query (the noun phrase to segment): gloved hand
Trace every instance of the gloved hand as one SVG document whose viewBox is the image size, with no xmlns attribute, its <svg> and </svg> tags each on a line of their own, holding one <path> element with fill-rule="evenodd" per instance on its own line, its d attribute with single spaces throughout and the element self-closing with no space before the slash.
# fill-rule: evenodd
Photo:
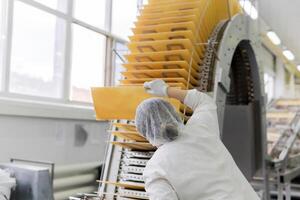
<svg viewBox="0 0 300 200">
<path fill-rule="evenodd" d="M 169 87 L 163 80 L 159 79 L 155 80 L 149 82 L 145 82 L 144 84 L 144 87 L 147 93 L 157 96 L 162 97 L 166 97 L 168 96 L 167 92 L 167 88 Z"/>
</svg>

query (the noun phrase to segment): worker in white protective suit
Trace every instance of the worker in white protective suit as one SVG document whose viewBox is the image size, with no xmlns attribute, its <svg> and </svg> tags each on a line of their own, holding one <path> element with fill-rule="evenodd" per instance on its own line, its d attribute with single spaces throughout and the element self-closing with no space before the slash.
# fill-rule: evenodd
<svg viewBox="0 0 300 200">
<path fill-rule="evenodd" d="M 182 102 L 193 110 L 193 114 L 185 126 L 172 106 L 172 105 L 160 98 L 153 98 L 143 101 L 138 107 L 136 113 L 136 125 L 139 132 L 148 139 L 150 143 L 158 148 L 147 164 L 143 174 L 145 179 L 145 188 L 151 200 L 259 200 L 258 196 L 240 171 L 230 154 L 220 139 L 218 123 L 217 119 L 216 106 L 212 98 L 207 95 L 196 90 L 183 90 L 169 87 L 163 80 L 155 80 L 144 84 L 147 92 L 157 96 L 175 98 Z"/>
</svg>

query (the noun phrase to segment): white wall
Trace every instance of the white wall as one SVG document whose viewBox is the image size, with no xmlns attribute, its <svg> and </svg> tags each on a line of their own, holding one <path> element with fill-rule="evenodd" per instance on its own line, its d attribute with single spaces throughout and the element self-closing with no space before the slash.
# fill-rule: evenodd
<svg viewBox="0 0 300 200">
<path fill-rule="evenodd" d="M 300 98 L 300 85 L 298 84 L 296 85 L 295 86 L 295 98 Z"/>
<path fill-rule="evenodd" d="M 108 122 L 103 122 L 85 121 L 37 118 L 6 116 L 0 115 L 0 162 L 7 162 L 11 158 L 18 158 L 36 160 L 52 161 L 58 164 L 68 164 L 84 162 L 100 161 L 104 158 L 105 145 L 107 141 L 107 136 Z M 78 127 L 78 125 L 82 125 L 83 129 Z"/>
<path fill-rule="evenodd" d="M 295 98 L 295 88 L 296 90 L 295 85 L 296 87 L 295 82 L 295 76 L 291 74 L 289 80 L 288 84 L 286 85 L 286 89 L 284 95 L 285 98 Z"/>
<path fill-rule="evenodd" d="M 275 99 L 283 97 L 285 92 L 285 75 L 284 66 L 283 62 L 279 59 L 276 59 L 276 63 L 275 82 Z"/>
<path fill-rule="evenodd" d="M 268 68 L 271 60 L 270 61 L 270 56 L 266 54 L 267 53 L 263 51 L 263 48 L 260 48 L 258 52 L 256 52 L 258 58 L 259 66 L 263 68 L 264 72 L 269 74 L 270 75 L 274 74 L 275 82 L 274 97 L 275 99 L 280 98 L 295 98 L 300 96 L 299 91 L 300 93 L 300 86 L 295 85 L 294 78 L 290 79 L 291 81 L 288 83 L 285 82 L 285 73 L 284 68 L 285 68 L 284 64 L 280 58 L 276 58 L 275 70 L 276 71 L 272 72 L 272 69 Z M 260 16 L 259 25 L 259 30 L 261 34 L 264 34 L 268 31 L 273 29 L 267 25 L 265 21 Z M 260 6 L 257 7 L 260 8 Z"/>
<path fill-rule="evenodd" d="M 263 75 L 264 80 L 263 81 L 262 83 L 264 83 L 264 91 L 265 91 L 268 102 L 274 98 L 275 89 L 274 88 L 275 73 L 274 68 L 275 68 L 274 63 L 274 57 L 272 53 L 265 48 L 266 47 L 261 46 L 258 50 L 257 48 L 257 55 L 259 67 L 261 68 L 264 74 Z"/>
<path fill-rule="evenodd" d="M 272 54 L 266 50 L 262 47 L 263 48 L 257 49 L 259 50 L 257 54 L 259 66 L 263 69 L 263 72 L 274 78 L 275 82 L 274 87 L 274 91 L 272 91 L 272 98 L 276 99 L 281 98 L 295 98 L 300 96 L 298 93 L 300 92 L 299 88 L 300 87 L 295 84 L 295 77 L 291 73 L 288 84 L 287 82 L 286 84 L 285 66 L 283 62 L 280 58 L 276 58 L 275 61 L 275 68 L 273 68 L 273 59 Z M 266 94 L 269 95 L 271 94 Z"/>
</svg>

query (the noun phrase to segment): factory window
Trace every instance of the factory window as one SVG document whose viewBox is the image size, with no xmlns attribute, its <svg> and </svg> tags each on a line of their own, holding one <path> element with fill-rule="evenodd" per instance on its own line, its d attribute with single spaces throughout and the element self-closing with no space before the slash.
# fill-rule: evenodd
<svg viewBox="0 0 300 200">
<path fill-rule="evenodd" d="M 2 0 L 0 2 L 0 88 L 2 88 L 2 81 L 4 61 L 4 44 L 6 40 L 5 28 L 6 10 L 6 1 Z"/>
<path fill-rule="evenodd" d="M 143 5 L 147 4 L 148 1 L 144 0 L 112 0 L 113 5 L 112 6 L 112 11 L 113 9 L 112 16 L 112 33 L 122 38 L 127 39 L 128 37 L 129 36 L 133 34 L 131 29 L 134 27 L 134 22 L 138 20 L 136 20 L 136 16 L 138 15 L 139 9 L 141 9 Z"/>
<path fill-rule="evenodd" d="M 67 10 L 67 4 L 68 0 L 33 0 L 35 1 L 46 6 L 51 8 L 65 13 Z"/>
<path fill-rule="evenodd" d="M 15 1 L 14 8 L 13 29 L 10 73 L 9 92 L 29 95 L 56 98 L 60 98 L 62 94 L 62 84 L 64 68 L 64 40 L 62 32 L 65 30 L 65 24 L 64 20 L 18 1 Z"/>
<path fill-rule="evenodd" d="M 73 34 L 72 57 L 72 62 L 71 85 L 71 100 L 78 101 L 87 102 L 91 102 L 90 87 L 95 86 L 104 86 L 104 76 L 105 54 L 105 36 L 77 25 L 73 25 Z"/>
<path fill-rule="evenodd" d="M 136 21 L 136 16 L 138 12 L 138 0 L 112 0 L 113 4 L 112 21 L 112 33 L 113 33 L 125 39 L 130 35 L 132 35 L 132 33 L 131 29 L 134 25 L 134 21 Z"/>
<path fill-rule="evenodd" d="M 100 28 L 104 28 L 105 26 L 105 19 L 106 3 L 105 5 L 106 0 L 75 0 L 74 3 L 74 17 L 79 20 L 96 27 Z"/>
<path fill-rule="evenodd" d="M 125 71 L 125 67 L 124 69 L 123 65 L 125 61 L 124 54 L 128 53 L 128 51 L 127 46 L 121 43 L 117 42 L 116 43 L 113 51 L 114 53 L 113 58 L 114 56 L 114 64 L 115 68 L 114 73 L 114 83 L 115 85 L 119 85 L 122 78 L 122 76 L 121 72 Z"/>
<path fill-rule="evenodd" d="M 114 27 L 120 25 L 119 29 L 113 29 L 121 34 L 117 36 L 111 33 L 112 15 L 112 7 L 109 0 L 0 0 L 0 104 L 12 106 L 6 110 L 13 110 L 13 114 L 21 113 L 22 109 L 33 108 L 37 109 L 36 113 L 44 113 L 44 109 L 40 104 L 59 110 L 63 113 L 66 108 L 74 108 L 86 112 L 74 117 L 93 119 L 90 88 L 94 86 L 102 86 L 111 80 L 105 80 L 105 77 L 114 77 L 114 63 L 117 65 L 117 70 L 122 71 L 121 58 L 115 58 L 112 52 L 111 44 L 117 43 L 118 48 L 127 42 L 119 36 L 128 35 L 129 25 L 133 27 L 133 21 L 137 12 L 137 8 L 142 0 L 130 0 L 126 1 L 135 11 L 131 15 L 131 9 L 125 9 L 121 17 L 131 16 L 132 20 L 126 26 L 126 31 L 121 22 L 115 21 Z M 66 116 L 65 113 L 61 114 L 55 114 L 55 116 Z M 52 116 L 51 111 L 44 116 Z M 121 6 L 124 5 L 122 1 L 118 0 Z"/>
</svg>

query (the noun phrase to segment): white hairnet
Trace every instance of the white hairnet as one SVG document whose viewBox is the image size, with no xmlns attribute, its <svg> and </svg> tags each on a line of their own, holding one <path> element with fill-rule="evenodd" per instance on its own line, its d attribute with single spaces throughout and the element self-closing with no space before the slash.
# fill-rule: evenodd
<svg viewBox="0 0 300 200">
<path fill-rule="evenodd" d="M 159 146 L 167 142 L 172 141 L 176 139 L 179 133 L 179 129 L 183 124 L 179 116 L 176 112 L 173 106 L 168 102 L 162 99 L 156 98 L 151 98 L 144 101 L 137 107 L 135 121 L 137 129 L 151 144 L 155 146 Z"/>
</svg>

